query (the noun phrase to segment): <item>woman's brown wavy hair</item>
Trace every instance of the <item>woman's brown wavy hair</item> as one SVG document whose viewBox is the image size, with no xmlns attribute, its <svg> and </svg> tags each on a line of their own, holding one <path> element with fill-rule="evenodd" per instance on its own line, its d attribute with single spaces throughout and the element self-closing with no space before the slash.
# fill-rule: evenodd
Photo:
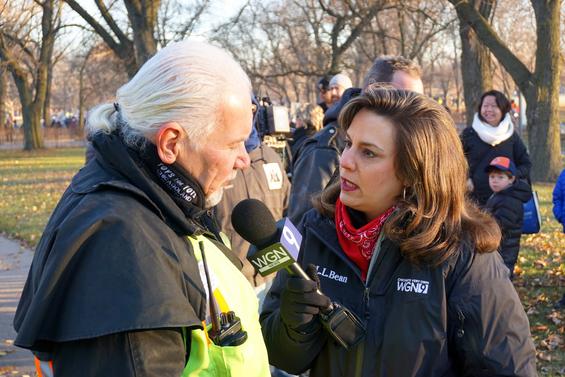
<svg viewBox="0 0 565 377">
<path fill-rule="evenodd" d="M 482 211 L 468 199 L 466 189 L 468 166 L 453 120 L 443 107 L 427 97 L 413 92 L 391 88 L 368 87 L 363 94 L 349 102 L 340 113 L 339 123 L 345 133 L 358 112 L 365 109 L 388 118 L 396 128 L 396 147 L 395 166 L 397 178 L 406 186 L 405 194 L 398 198 L 397 209 L 386 224 L 384 230 L 386 236 L 398 244 L 403 255 L 411 262 L 422 265 L 438 265 L 456 253 L 462 242 L 471 242 L 477 253 L 496 251 L 502 235 L 496 221 L 488 214 Z M 340 182 L 336 181 L 329 186 L 314 201 L 314 205 L 323 215 L 333 218 L 335 213 L 335 204 L 340 192 Z"/>
</svg>

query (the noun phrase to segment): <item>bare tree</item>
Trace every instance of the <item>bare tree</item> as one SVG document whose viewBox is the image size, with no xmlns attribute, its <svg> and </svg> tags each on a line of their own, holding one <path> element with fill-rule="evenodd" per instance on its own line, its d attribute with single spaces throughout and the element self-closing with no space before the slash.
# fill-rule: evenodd
<svg viewBox="0 0 565 377">
<path fill-rule="evenodd" d="M 499 37 L 489 23 L 469 1 L 459 0 L 448 0 L 455 6 L 463 21 L 472 27 L 483 44 L 486 45 L 511 76 L 524 95 L 527 103 L 528 135 L 528 143 L 535 169 L 532 170 L 532 177 L 537 180 L 555 180 L 561 168 L 561 153 L 559 132 L 558 109 L 559 76 L 560 66 L 560 14 L 561 0 L 549 0 L 543 1 L 531 0 L 531 4 L 535 14 L 537 41 L 535 70 L 531 71 L 508 47 Z"/>
<path fill-rule="evenodd" d="M 107 26 L 105 27 L 80 5 L 78 1 L 72 0 L 63 0 L 90 25 L 94 31 L 120 59 L 123 65 L 126 69 L 129 77 L 133 77 L 142 63 L 138 61 L 138 57 L 142 57 L 154 44 L 152 40 L 149 46 L 145 46 L 140 54 L 136 54 L 134 41 L 128 37 L 128 31 L 121 27 L 111 14 L 110 10 L 102 0 L 94 0 L 103 20 Z M 144 9 L 152 10 L 156 8 L 152 6 L 149 8 L 145 7 Z M 146 38 L 137 38 L 139 43 Z M 159 0 L 155 1 L 159 4 Z"/>
<path fill-rule="evenodd" d="M 363 41 L 373 39 L 373 51 L 370 55 L 372 59 L 380 53 L 387 55 L 401 55 L 410 59 L 421 60 L 427 49 L 437 36 L 445 32 L 455 22 L 456 18 L 452 12 L 447 11 L 440 2 L 428 0 L 406 0 L 400 2 L 393 8 L 381 12 L 372 22 L 372 27 L 365 30 Z"/>
<path fill-rule="evenodd" d="M 51 63 L 55 40 L 59 25 L 61 10 L 60 5 L 54 0 L 18 1 L 14 0 L 10 2 L 6 1 L 0 11 L 0 58 L 4 63 L 11 74 L 18 90 L 22 110 L 24 131 L 24 149 L 29 150 L 43 147 L 43 142 L 40 130 L 41 124 L 41 115 L 47 91 L 48 71 Z M 35 26 L 40 27 L 41 38 L 37 40 L 32 39 Z M 40 19 L 39 25 L 33 21 Z"/>
<path fill-rule="evenodd" d="M 356 58 L 352 54 L 352 47 L 378 13 L 391 7 L 397 2 L 391 0 L 343 2 L 320 0 L 286 0 L 279 3 L 266 3 L 259 1 L 251 1 L 231 20 L 218 28 L 213 38 L 234 54 L 250 75 L 256 89 L 264 92 L 268 90 L 271 97 L 278 97 L 285 102 L 312 100 L 314 93 L 311 88 L 320 76 L 338 73 L 343 69 L 359 69 L 355 64 Z"/>
<path fill-rule="evenodd" d="M 461 69 L 466 110 L 466 116 L 467 126 L 471 126 L 481 94 L 493 87 L 492 80 L 493 72 L 490 52 L 487 47 L 481 43 L 472 27 L 467 22 L 461 22 L 464 16 L 460 7 L 456 7 L 457 15 L 460 20 L 459 25 L 459 32 L 461 40 L 461 60 L 464 64 L 461 65 Z M 489 19 L 492 13 L 496 0 L 469 0 L 470 5 L 480 13 L 485 19 Z"/>
<path fill-rule="evenodd" d="M 169 0 L 162 3 L 158 18 L 157 27 L 157 38 L 160 45 L 165 47 L 171 40 L 182 40 L 193 34 L 202 21 L 202 17 L 206 14 L 211 4 L 211 0 L 206 0 L 192 1 L 188 2 L 179 0 Z"/>
<path fill-rule="evenodd" d="M 8 85 L 6 76 L 6 72 L 0 63 L 0 128 L 4 128 L 5 119 L 7 112 L 6 104 L 7 100 L 7 85 Z"/>
<path fill-rule="evenodd" d="M 137 71 L 157 50 L 159 42 L 163 46 L 171 40 L 182 39 L 190 34 L 209 5 L 209 0 L 198 1 L 192 8 L 182 2 L 170 0 L 166 1 L 158 0 L 123 0 L 128 20 L 127 25 L 122 25 L 112 12 L 120 7 L 114 2 L 111 6 L 107 6 L 103 0 L 93 0 L 103 20 L 99 20 L 84 9 L 79 0 L 63 0 L 91 26 L 94 31 L 120 59 L 130 78 L 134 76 Z M 161 4 L 165 4 L 161 14 L 162 19 L 159 23 Z M 182 14 L 187 11 L 195 12 L 188 15 L 188 19 Z"/>
</svg>

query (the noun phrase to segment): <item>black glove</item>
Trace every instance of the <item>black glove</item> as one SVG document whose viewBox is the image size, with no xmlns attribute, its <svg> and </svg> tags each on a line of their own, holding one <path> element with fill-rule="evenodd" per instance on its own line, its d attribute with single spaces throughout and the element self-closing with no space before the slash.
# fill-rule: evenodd
<svg viewBox="0 0 565 377">
<path fill-rule="evenodd" d="M 309 265 L 305 272 L 314 280 L 306 280 L 300 277 L 292 276 L 287 279 L 286 288 L 282 291 L 281 296 L 280 312 L 282 321 L 291 329 L 299 329 L 312 322 L 315 315 L 319 314 L 321 308 L 327 308 L 331 303 L 330 298 L 315 291 L 319 288 L 319 280 L 314 265 Z"/>
</svg>

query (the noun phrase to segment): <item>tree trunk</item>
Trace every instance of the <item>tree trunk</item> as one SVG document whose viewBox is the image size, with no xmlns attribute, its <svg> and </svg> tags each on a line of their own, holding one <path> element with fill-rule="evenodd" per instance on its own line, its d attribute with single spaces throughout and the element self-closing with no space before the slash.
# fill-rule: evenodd
<svg viewBox="0 0 565 377">
<path fill-rule="evenodd" d="M 554 181 L 559 174 L 562 166 L 559 127 L 559 105 L 560 49 L 560 0 L 542 1 L 532 0 L 537 22 L 537 35 L 538 47 L 536 51 L 536 68 L 534 74 L 535 87 L 525 94 L 527 105 L 528 138 L 529 148 L 535 169 L 531 170 L 533 180 Z"/>
<path fill-rule="evenodd" d="M 124 2 L 127 9 L 128 17 L 134 31 L 133 36 L 135 48 L 136 64 L 140 67 L 156 53 L 157 43 L 154 32 L 160 4 L 160 0 L 125 0 Z"/>
<path fill-rule="evenodd" d="M 462 52 L 461 55 L 461 68 L 464 96 L 466 111 L 466 122 L 469 128 L 472 124 L 473 119 L 481 94 L 492 88 L 492 77 L 491 58 L 489 50 L 481 44 L 475 32 L 471 26 L 464 22 L 459 21 L 459 31 L 461 39 Z M 488 19 L 492 10 L 491 6 L 482 6 L 483 0 L 473 0 L 472 3 L 475 8 L 479 10 L 485 19 Z M 456 8 L 459 20 L 463 20 L 459 8 Z"/>
<path fill-rule="evenodd" d="M 85 127 L 84 118 L 84 105 L 85 101 L 84 86 L 84 76 L 85 70 L 89 57 L 93 50 L 92 47 L 87 54 L 81 66 L 79 74 L 79 113 L 78 126 L 80 130 L 84 133 L 84 125 Z"/>
<path fill-rule="evenodd" d="M 6 118 L 7 112 L 6 108 L 7 96 L 7 81 L 5 71 L 0 67 L 0 128 L 4 128 L 6 123 Z"/>
<path fill-rule="evenodd" d="M 45 126 L 47 126 L 48 125 L 51 118 L 50 103 L 51 95 L 52 79 L 53 65 L 51 61 L 49 64 L 47 75 L 47 85 L 44 103 L 42 107 L 42 110 L 43 118 Z"/>
<path fill-rule="evenodd" d="M 23 126 L 24 130 L 24 150 L 31 150 L 43 148 L 43 139 L 41 133 L 41 128 L 40 123 L 41 113 L 37 107 L 30 104 L 22 105 Z"/>
</svg>

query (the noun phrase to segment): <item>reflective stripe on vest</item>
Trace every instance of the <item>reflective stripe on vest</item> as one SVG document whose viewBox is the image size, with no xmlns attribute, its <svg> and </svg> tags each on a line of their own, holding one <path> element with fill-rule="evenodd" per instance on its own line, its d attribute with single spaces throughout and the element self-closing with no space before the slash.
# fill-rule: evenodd
<svg viewBox="0 0 565 377">
<path fill-rule="evenodd" d="M 240 319 L 243 329 L 248 333 L 248 339 L 240 346 L 220 347 L 212 343 L 209 339 L 206 331 L 197 329 L 190 332 L 191 342 L 189 360 L 181 377 L 231 376 L 236 377 L 270 377 L 267 351 L 263 340 L 259 322 L 258 307 L 258 301 L 251 285 L 243 275 L 216 246 L 204 236 L 189 237 L 197 261 L 201 264 L 199 241 L 204 241 L 204 245 L 208 267 L 211 277 L 213 292 L 221 311 L 233 310 Z"/>
<path fill-rule="evenodd" d="M 34 362 L 36 370 L 37 376 L 38 377 L 54 377 L 52 365 L 52 361 L 44 361 L 40 360 L 36 357 L 34 357 Z"/>
</svg>

